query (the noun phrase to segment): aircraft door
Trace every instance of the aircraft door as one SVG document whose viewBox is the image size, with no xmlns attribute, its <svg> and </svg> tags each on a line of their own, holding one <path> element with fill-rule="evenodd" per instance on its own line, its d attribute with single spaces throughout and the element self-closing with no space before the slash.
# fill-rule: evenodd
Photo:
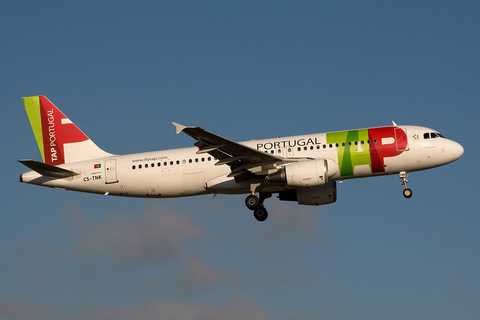
<svg viewBox="0 0 480 320">
<path fill-rule="evenodd" d="M 105 170 L 106 184 L 114 183 L 118 182 L 116 170 L 116 159 L 105 160 Z"/>
<path fill-rule="evenodd" d="M 282 147 L 276 152 L 279 152 L 275 155 L 280 156 L 286 158 L 292 158 L 293 156 L 293 148 L 289 146 L 285 146 L 287 147 Z"/>
<path fill-rule="evenodd" d="M 408 143 L 407 130 L 404 128 L 395 128 L 394 133 L 395 131 L 395 139 L 396 147 L 396 151 L 408 151 L 409 149 Z"/>
<path fill-rule="evenodd" d="M 286 149 L 286 157 L 288 158 L 292 158 L 293 156 L 293 147 L 287 146 L 289 147 L 284 148 Z"/>
</svg>

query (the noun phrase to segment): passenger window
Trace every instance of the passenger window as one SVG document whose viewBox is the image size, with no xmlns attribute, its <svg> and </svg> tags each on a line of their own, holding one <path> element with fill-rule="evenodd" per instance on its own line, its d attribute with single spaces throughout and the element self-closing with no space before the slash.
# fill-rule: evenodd
<svg viewBox="0 0 480 320">
<path fill-rule="evenodd" d="M 211 157 L 208 157 L 208 161 L 211 161 Z"/>
<path fill-rule="evenodd" d="M 336 143 L 335 146 L 338 147 L 339 145 L 340 144 Z"/>
<path fill-rule="evenodd" d="M 142 167 L 142 165 L 139 165 L 139 169 L 143 168 Z"/>
<path fill-rule="evenodd" d="M 343 141 L 342 146 L 345 146 L 345 143 Z"/>
<path fill-rule="evenodd" d="M 135 169 L 137 167 L 134 165 L 133 164 L 132 169 Z"/>
<path fill-rule="evenodd" d="M 159 166 L 160 168 L 161 165 L 160 161 L 159 163 L 158 161 L 157 166 Z"/>
<path fill-rule="evenodd" d="M 148 164 L 145 164 L 145 168 L 148 168 Z"/>
<path fill-rule="evenodd" d="M 324 150 L 326 147 L 325 143 L 323 146 Z"/>
<path fill-rule="evenodd" d="M 173 165 L 175 163 L 172 161 L 170 161 L 170 165 Z"/>
<path fill-rule="evenodd" d="M 189 163 L 192 163 L 192 159 L 189 159 Z"/>
<path fill-rule="evenodd" d="M 167 162 L 164 162 L 164 166 L 167 166 Z"/>
<path fill-rule="evenodd" d="M 196 157 L 195 162 L 198 162 L 198 158 L 197 159 Z"/>
<path fill-rule="evenodd" d="M 310 146 L 310 150 L 313 150 L 315 148 L 312 146 Z"/>
<path fill-rule="evenodd" d="M 301 151 L 301 148 L 299 147 L 296 149 L 299 151 Z"/>
</svg>

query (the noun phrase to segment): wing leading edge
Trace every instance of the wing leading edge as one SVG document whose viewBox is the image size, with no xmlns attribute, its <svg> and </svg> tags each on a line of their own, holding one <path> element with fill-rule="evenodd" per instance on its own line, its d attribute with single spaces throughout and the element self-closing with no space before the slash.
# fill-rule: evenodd
<svg viewBox="0 0 480 320">
<path fill-rule="evenodd" d="M 271 171 L 276 171 L 277 165 L 287 161 L 284 158 L 268 154 L 225 138 L 205 130 L 199 127 L 188 127 L 172 122 L 176 129 L 177 134 L 183 132 L 198 141 L 194 145 L 199 148 L 197 154 L 206 153 L 212 155 L 215 159 L 220 160 L 214 165 L 229 165 L 232 171 L 229 176 L 238 176 L 250 172 L 256 174 L 267 174 Z"/>
</svg>

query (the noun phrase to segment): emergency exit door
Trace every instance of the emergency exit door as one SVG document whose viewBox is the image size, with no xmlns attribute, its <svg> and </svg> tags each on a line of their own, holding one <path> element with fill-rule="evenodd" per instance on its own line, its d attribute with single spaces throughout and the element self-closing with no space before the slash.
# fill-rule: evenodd
<svg viewBox="0 0 480 320">
<path fill-rule="evenodd" d="M 105 170 L 106 184 L 114 183 L 118 182 L 116 168 L 116 159 L 112 159 L 110 160 L 106 160 L 105 163 Z"/>
</svg>

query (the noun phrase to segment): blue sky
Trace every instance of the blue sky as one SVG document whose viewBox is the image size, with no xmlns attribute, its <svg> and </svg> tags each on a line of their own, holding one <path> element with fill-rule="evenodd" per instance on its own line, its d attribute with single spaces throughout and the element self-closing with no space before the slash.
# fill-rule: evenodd
<svg viewBox="0 0 480 320">
<path fill-rule="evenodd" d="M 477 168 L 480 154 L 474 143 L 480 117 L 480 3 L 473 1 L 342 2 L 122 1 L 3 1 L 0 5 L 0 69 L 2 161 L 0 248 L 0 319 L 276 319 L 478 319 L 480 315 L 480 224 Z M 397 176 L 352 180 L 338 185 L 338 202 L 329 206 L 307 207 L 271 199 L 265 201 L 271 217 L 264 223 L 258 223 L 244 204 L 244 196 L 207 196 L 178 199 L 127 199 L 47 189 L 19 183 L 18 176 L 26 170 L 16 159 L 41 159 L 20 97 L 44 94 L 104 150 L 119 154 L 192 146 L 193 140 L 186 135 L 176 135 L 171 121 L 202 127 L 236 141 L 386 125 L 392 122 L 432 127 L 464 146 L 465 154 L 456 162 L 440 168 L 411 174 L 409 180 L 415 196 L 406 201 Z"/>
</svg>

